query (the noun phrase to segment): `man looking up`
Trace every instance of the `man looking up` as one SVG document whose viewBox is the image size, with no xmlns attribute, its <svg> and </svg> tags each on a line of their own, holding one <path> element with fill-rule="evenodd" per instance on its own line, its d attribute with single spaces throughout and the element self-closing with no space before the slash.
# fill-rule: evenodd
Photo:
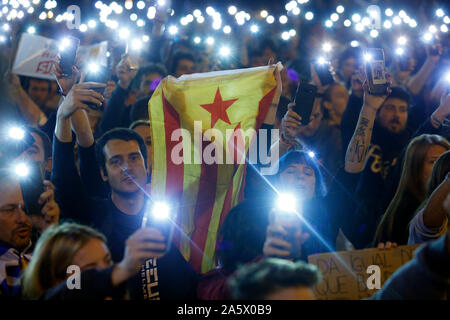
<svg viewBox="0 0 450 320">
<path fill-rule="evenodd" d="M 135 231 L 141 227 L 147 201 L 144 189 L 147 182 L 147 148 L 142 138 L 133 130 L 122 128 L 114 129 L 107 132 L 94 144 L 91 132 L 90 144 L 87 143 L 76 128 L 77 138 L 86 148 L 95 148 L 96 157 L 102 180 L 108 184 L 111 191 L 110 195 L 105 199 L 92 198 L 90 193 L 83 192 L 84 187 L 76 169 L 73 157 L 73 145 L 71 127 L 71 120 L 74 128 L 80 126 L 74 121 L 86 107 L 86 101 L 100 105 L 104 97 L 90 89 L 105 85 L 94 83 L 81 83 L 73 87 L 59 108 L 54 143 L 54 162 L 52 177 L 56 187 L 56 193 L 67 217 L 86 224 L 95 226 L 106 236 L 113 260 L 117 262 L 122 259 L 126 241 Z M 157 263 L 154 258 L 142 268 L 150 269 L 143 273 L 143 278 L 140 273 L 131 282 L 130 294 L 137 299 L 167 299 L 187 299 L 195 297 L 196 275 L 174 245 Z M 146 241 L 148 248 L 160 248 L 162 234 L 156 230 Z"/>
</svg>

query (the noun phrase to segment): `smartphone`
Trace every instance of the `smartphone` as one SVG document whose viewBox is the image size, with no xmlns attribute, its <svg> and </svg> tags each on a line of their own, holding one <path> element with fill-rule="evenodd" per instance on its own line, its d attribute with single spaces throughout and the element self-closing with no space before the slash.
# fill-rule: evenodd
<svg viewBox="0 0 450 320">
<path fill-rule="evenodd" d="M 81 41 L 77 38 L 69 36 L 69 37 L 64 38 L 65 44 L 64 42 L 64 47 L 59 53 L 61 58 L 59 64 L 62 70 L 62 76 L 68 76 L 72 75 L 72 66 L 76 64 L 76 55 L 80 42 Z"/>
<path fill-rule="evenodd" d="M 328 85 L 334 83 L 334 79 L 330 71 L 329 70 L 329 63 L 327 63 L 321 64 L 316 62 L 315 64 L 314 62 L 314 68 L 319 78 L 321 83 L 323 86 Z"/>
<path fill-rule="evenodd" d="M 89 67 L 91 68 L 91 69 L 87 71 L 86 76 L 84 80 L 84 82 L 89 82 L 106 83 L 109 79 L 110 77 L 109 70 L 106 66 L 98 65 L 100 64 L 96 64 Z M 94 104 L 88 103 L 87 102 L 88 107 L 94 110 L 99 110 L 103 107 L 100 106 L 100 107 Z M 105 88 L 94 88 L 91 90 L 93 90 L 101 94 L 103 94 Z"/>
<path fill-rule="evenodd" d="M 41 215 L 42 207 L 46 204 L 39 205 L 38 202 L 40 195 L 45 191 L 43 181 L 43 173 L 38 162 L 28 162 L 27 165 L 29 169 L 29 174 L 26 178 L 20 179 L 20 185 L 22 192 L 24 200 L 26 213 L 30 216 L 37 216 Z"/>
<path fill-rule="evenodd" d="M 282 210 L 273 209 L 271 213 L 271 223 L 280 226 L 288 233 L 285 235 L 282 234 L 274 235 L 291 244 L 290 255 L 288 258 L 296 259 L 300 259 L 301 249 L 297 240 L 296 235 L 301 229 L 300 219 L 295 213 L 282 211 Z"/>
<path fill-rule="evenodd" d="M 310 118 L 314 104 L 315 97 L 317 89 L 317 87 L 313 85 L 304 83 L 299 83 L 296 92 L 294 101 L 296 105 L 294 106 L 293 110 L 302 117 L 302 125 L 306 125 L 310 122 Z"/>
<path fill-rule="evenodd" d="M 386 94 L 387 89 L 388 85 L 385 72 L 385 60 L 384 53 L 383 49 L 379 48 L 371 48 L 366 51 L 366 56 L 370 58 L 365 59 L 365 66 L 366 76 L 368 80 L 369 86 L 369 90 L 370 94 L 375 95 L 382 95 Z"/>
<path fill-rule="evenodd" d="M 142 227 L 151 227 L 156 229 L 160 231 L 164 238 L 164 244 L 166 245 L 166 249 L 160 252 L 164 254 L 169 251 L 171 246 L 173 235 L 174 227 L 176 219 L 175 208 L 168 208 L 168 215 L 162 218 L 157 215 L 154 211 L 154 207 L 150 203 L 148 200 L 146 207 L 143 218 Z"/>
</svg>

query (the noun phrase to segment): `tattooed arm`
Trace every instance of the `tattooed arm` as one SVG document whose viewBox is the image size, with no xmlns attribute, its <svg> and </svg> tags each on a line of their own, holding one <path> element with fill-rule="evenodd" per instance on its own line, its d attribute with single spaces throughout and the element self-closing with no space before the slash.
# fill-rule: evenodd
<svg viewBox="0 0 450 320">
<path fill-rule="evenodd" d="M 380 96 L 376 96 L 369 94 L 366 83 L 364 86 L 364 101 L 355 131 L 349 143 L 345 157 L 345 171 L 352 173 L 360 173 L 364 168 L 367 156 L 367 152 L 371 139 L 373 126 L 377 113 L 386 98 L 386 95 Z"/>
</svg>

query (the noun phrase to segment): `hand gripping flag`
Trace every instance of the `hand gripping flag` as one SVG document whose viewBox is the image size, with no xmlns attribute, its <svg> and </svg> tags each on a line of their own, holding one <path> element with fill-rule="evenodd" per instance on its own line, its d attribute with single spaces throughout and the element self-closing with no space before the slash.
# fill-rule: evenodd
<svg viewBox="0 0 450 320">
<path fill-rule="evenodd" d="M 177 202 L 177 226 L 179 232 L 175 232 L 174 240 L 183 255 L 191 264 L 197 272 L 205 273 L 215 267 L 214 257 L 218 231 L 228 211 L 242 200 L 243 196 L 245 169 L 245 160 L 252 140 L 263 122 L 275 95 L 277 84 L 273 73 L 276 66 L 272 66 L 186 75 L 176 78 L 169 76 L 162 80 L 149 101 L 149 113 L 151 124 L 151 137 L 153 145 L 151 195 L 152 199 L 169 199 Z"/>
</svg>

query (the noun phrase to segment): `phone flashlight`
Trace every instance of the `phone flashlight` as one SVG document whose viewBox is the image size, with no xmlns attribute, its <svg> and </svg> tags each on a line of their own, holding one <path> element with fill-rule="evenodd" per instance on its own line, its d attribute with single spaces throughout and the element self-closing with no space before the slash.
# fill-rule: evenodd
<svg viewBox="0 0 450 320">
<path fill-rule="evenodd" d="M 300 251 L 297 235 L 301 228 L 301 222 L 298 211 L 298 198 L 291 194 L 287 193 L 280 193 L 276 202 L 274 208 L 271 213 L 271 219 L 273 224 L 279 226 L 285 230 L 287 234 L 280 234 L 276 236 L 291 244 L 290 253 L 290 257 L 295 259 L 299 258 Z"/>
<path fill-rule="evenodd" d="M 172 240 L 173 231 L 175 222 L 175 210 L 170 206 L 166 203 L 161 201 L 157 201 L 150 205 L 150 201 L 148 201 L 144 214 L 142 222 L 142 228 L 151 227 L 156 229 L 160 231 L 164 238 L 164 242 L 167 248 L 163 252 L 165 253 L 169 251 Z"/>
<path fill-rule="evenodd" d="M 12 126 L 8 131 L 8 135 L 11 139 L 19 141 L 19 140 L 23 140 L 25 136 L 25 131 L 21 128 L 16 126 Z"/>
<path fill-rule="evenodd" d="M 28 177 L 30 173 L 30 169 L 26 163 L 25 162 L 21 162 L 17 164 L 16 164 L 13 169 L 14 172 L 18 177 L 23 178 Z"/>
</svg>

